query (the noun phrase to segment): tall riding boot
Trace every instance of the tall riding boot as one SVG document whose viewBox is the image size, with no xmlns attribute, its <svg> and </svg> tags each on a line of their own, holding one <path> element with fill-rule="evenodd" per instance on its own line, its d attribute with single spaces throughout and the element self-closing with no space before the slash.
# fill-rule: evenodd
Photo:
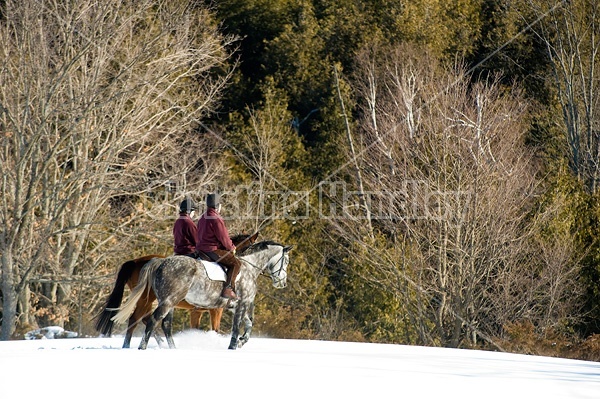
<svg viewBox="0 0 600 399">
<path fill-rule="evenodd" d="M 239 267 L 236 263 L 236 265 L 230 265 L 227 270 L 227 277 L 221 296 L 225 298 L 232 299 L 238 299 L 238 298 L 235 292 L 235 280 L 239 272 Z"/>
<path fill-rule="evenodd" d="M 234 291 L 235 291 L 235 282 L 240 271 L 240 266 L 239 262 L 237 262 L 229 268 L 227 273 L 229 282 L 229 284 Z"/>
<path fill-rule="evenodd" d="M 221 296 L 225 298 L 232 299 L 237 299 L 234 289 L 235 285 L 235 280 L 240 270 L 241 266 L 240 262 L 231 252 L 222 250 L 216 250 L 215 253 L 220 256 L 219 260 L 222 265 L 226 267 L 227 271 L 227 276 Z"/>
<path fill-rule="evenodd" d="M 229 272 L 228 270 L 227 276 L 227 280 L 224 284 L 224 285 L 223 289 L 221 293 L 221 297 L 229 299 L 238 299 L 238 298 L 231 284 L 231 280 L 229 276 Z"/>
</svg>

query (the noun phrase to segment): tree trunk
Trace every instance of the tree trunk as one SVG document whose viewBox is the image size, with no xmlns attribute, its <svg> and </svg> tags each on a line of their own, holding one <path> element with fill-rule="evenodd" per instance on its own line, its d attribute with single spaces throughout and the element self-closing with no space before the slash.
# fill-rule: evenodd
<svg viewBox="0 0 600 399">
<path fill-rule="evenodd" d="M 14 332 L 15 328 L 17 303 L 17 296 L 15 290 L 15 285 L 13 281 L 13 262 L 9 247 L 5 248 L 2 255 L 2 292 L 3 296 L 2 317 L 2 323 L 0 331 L 0 340 L 9 340 Z"/>
</svg>

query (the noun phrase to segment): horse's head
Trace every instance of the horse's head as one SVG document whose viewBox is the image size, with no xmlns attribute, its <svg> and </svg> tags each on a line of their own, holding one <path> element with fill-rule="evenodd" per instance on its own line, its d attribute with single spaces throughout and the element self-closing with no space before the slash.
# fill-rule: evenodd
<svg viewBox="0 0 600 399">
<path fill-rule="evenodd" d="M 274 287 L 280 289 L 285 288 L 287 284 L 287 267 L 289 263 L 289 253 L 293 246 L 279 246 L 279 250 L 278 250 L 276 255 L 271 258 L 267 267 Z"/>
<path fill-rule="evenodd" d="M 278 243 L 271 241 L 263 241 L 251 245 L 240 257 L 250 268 L 250 270 L 254 269 L 260 272 L 268 271 L 275 288 L 284 288 L 287 283 L 287 267 L 289 263 L 289 252 L 293 246 L 284 246 Z"/>
</svg>

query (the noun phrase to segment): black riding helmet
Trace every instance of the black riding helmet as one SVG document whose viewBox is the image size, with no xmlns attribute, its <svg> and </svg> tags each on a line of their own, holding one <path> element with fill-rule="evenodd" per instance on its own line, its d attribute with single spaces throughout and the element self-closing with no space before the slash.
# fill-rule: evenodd
<svg viewBox="0 0 600 399">
<path fill-rule="evenodd" d="M 197 207 L 193 200 L 189 198 L 187 198 L 181 202 L 180 207 L 180 213 L 190 213 L 193 211 L 197 210 Z"/>
<path fill-rule="evenodd" d="M 216 209 L 220 203 L 220 198 L 219 194 L 215 193 L 211 193 L 209 194 L 208 194 L 206 199 L 207 207 Z"/>
</svg>

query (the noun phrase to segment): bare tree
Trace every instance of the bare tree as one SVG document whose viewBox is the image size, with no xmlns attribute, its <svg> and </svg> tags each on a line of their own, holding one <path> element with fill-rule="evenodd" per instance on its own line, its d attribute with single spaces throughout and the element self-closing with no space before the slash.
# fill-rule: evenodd
<svg viewBox="0 0 600 399">
<path fill-rule="evenodd" d="M 567 326 L 573 325 L 581 321 L 585 285 L 581 281 L 581 260 L 588 254 L 581 250 L 576 238 L 571 231 L 574 217 L 565 211 L 573 200 L 571 193 L 565 193 L 555 189 L 545 195 L 531 221 L 535 235 L 528 240 L 529 245 L 527 251 L 528 260 L 517 265 L 515 270 L 498 277 L 498 282 L 493 289 L 489 291 L 489 300 L 494 310 L 493 321 L 496 325 L 507 326 L 517 323 L 529 322 L 535 328 L 535 332 L 542 336 L 551 331 L 559 331 Z"/>
<path fill-rule="evenodd" d="M 334 71 L 335 83 L 346 130 L 347 144 L 350 154 L 350 160 L 354 167 L 354 176 L 358 190 L 358 198 L 359 206 L 365 215 L 364 219 L 366 224 L 366 230 L 370 237 L 373 238 L 373 231 L 371 223 L 371 211 L 365 194 L 365 190 L 362 175 L 361 168 L 359 164 L 360 159 L 355 148 L 354 140 L 352 130 L 340 87 L 340 80 L 338 74 L 337 66 L 334 64 Z M 379 139 L 379 134 L 374 111 L 376 92 L 376 85 L 372 84 L 371 96 L 367 97 L 367 101 L 372 112 L 373 130 Z"/>
<path fill-rule="evenodd" d="M 359 266 L 349 271 L 371 282 L 373 288 L 387 293 L 407 317 L 401 317 L 408 329 L 412 328 L 420 343 L 456 346 L 475 341 L 477 337 L 487 339 L 499 326 L 486 325 L 490 308 L 488 292 L 502 274 L 517 271 L 517 266 L 524 258 L 528 228 L 525 220 L 536 188 L 530 152 L 524 145 L 527 109 L 517 89 L 507 92 L 494 80 L 473 84 L 462 68 L 445 68 L 432 58 L 406 47 L 401 47 L 376 55 L 365 55 L 357 80 L 357 87 L 365 103 L 361 154 L 367 190 L 371 197 L 371 214 L 380 238 L 371 244 L 359 235 L 361 220 L 350 217 L 335 220 L 342 235 L 352 242 L 352 256 L 360 255 Z"/>
<path fill-rule="evenodd" d="M 277 235 L 279 222 L 289 220 L 305 200 L 296 195 L 295 191 L 304 180 L 298 164 L 304 152 L 300 139 L 290 124 L 292 117 L 287 108 L 287 99 L 282 92 L 267 84 L 264 90 L 264 100 L 260 107 L 247 109 L 244 116 L 239 115 L 233 124 L 229 135 L 233 154 L 244 176 L 245 185 L 238 186 L 233 192 L 236 203 L 232 216 L 242 216 L 254 231 L 266 229 L 273 235 Z"/>
<path fill-rule="evenodd" d="M 596 68 L 600 61 L 598 56 L 600 49 L 600 4 L 594 0 L 555 1 L 535 0 L 527 0 L 523 15 L 531 15 L 540 22 L 532 27 L 545 44 L 552 69 L 557 97 L 561 109 L 570 169 L 583 182 L 589 193 L 597 193 L 600 180 L 600 88 Z"/>
<path fill-rule="evenodd" d="M 166 215 L 164 199 L 156 199 L 168 182 L 179 182 L 179 193 L 197 190 L 220 170 L 212 165 L 215 157 L 204 137 L 196 133 L 198 120 L 210 112 L 227 77 L 213 74 L 214 67 L 222 67 L 227 57 L 226 40 L 218 34 L 208 12 L 189 1 L 109 1 L 79 0 L 67 3 L 60 1 L 8 1 L 4 2 L 0 24 L 0 117 L 2 196 L 0 207 L 3 313 L 1 339 L 8 339 L 14 330 L 17 314 L 27 322 L 30 301 L 29 288 L 33 280 L 39 297 L 54 305 L 52 312 L 56 315 L 71 299 L 74 276 L 83 260 L 89 263 L 76 279 L 80 284 L 83 271 L 92 273 L 111 256 L 111 248 L 129 234 L 136 235 L 147 230 L 148 218 L 164 219 Z M 64 313 L 58 324 L 68 316 Z"/>
</svg>

